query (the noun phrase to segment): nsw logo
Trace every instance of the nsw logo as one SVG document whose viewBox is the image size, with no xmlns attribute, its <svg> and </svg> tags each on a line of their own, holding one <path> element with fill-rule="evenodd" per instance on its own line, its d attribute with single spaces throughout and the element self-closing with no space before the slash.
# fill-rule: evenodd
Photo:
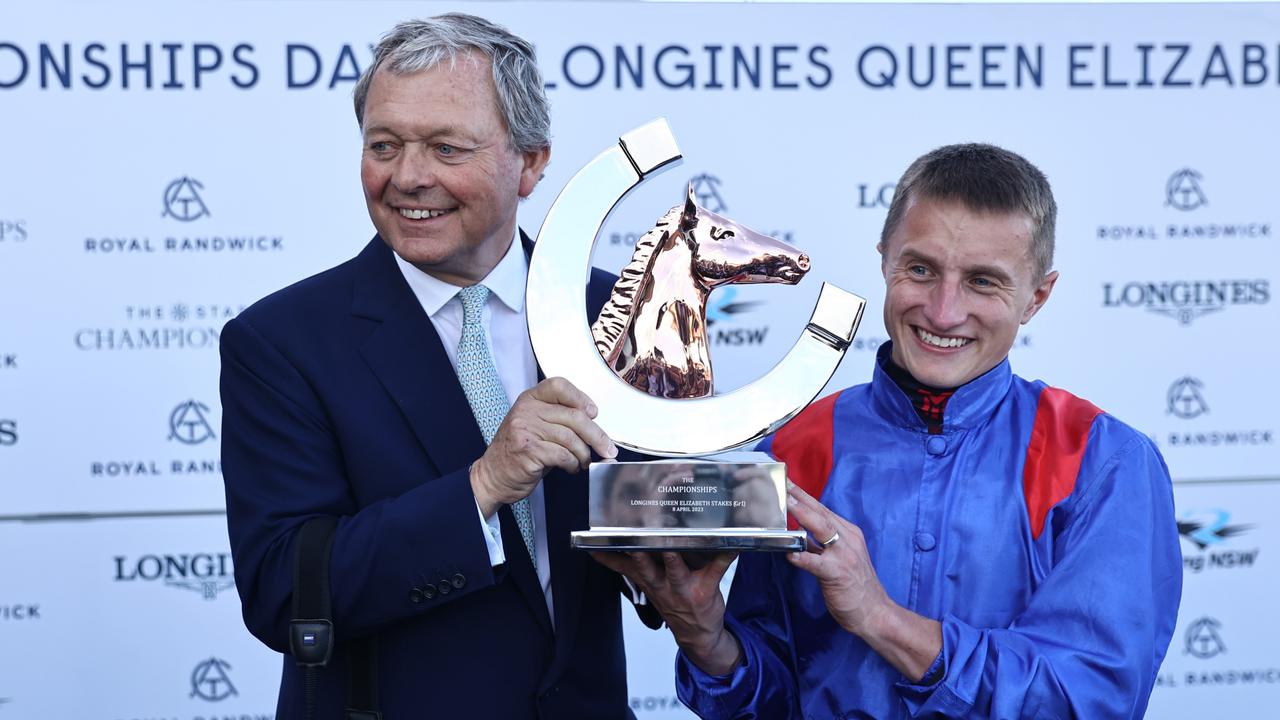
<svg viewBox="0 0 1280 720">
<path fill-rule="evenodd" d="M 1222 544 L 1227 539 L 1241 535 L 1253 528 L 1251 524 L 1229 524 L 1230 512 L 1214 507 L 1213 509 L 1183 512 L 1179 517 L 1177 523 L 1179 534 L 1201 550 Z"/>
<path fill-rule="evenodd" d="M 1220 632 L 1222 625 L 1217 619 L 1210 617 L 1203 617 L 1194 621 L 1188 628 L 1185 634 L 1185 640 L 1184 653 L 1189 654 L 1197 658 L 1204 659 L 1212 658 L 1227 651 L 1227 649 Z"/>
<path fill-rule="evenodd" d="M 201 195 L 204 186 L 199 181 L 186 176 L 171 181 L 164 191 L 164 211 L 161 217 L 172 217 L 183 222 L 191 222 L 211 214 Z"/>
<path fill-rule="evenodd" d="M 1248 533 L 1255 525 L 1231 521 L 1231 512 L 1222 508 L 1208 508 L 1185 511 L 1177 517 L 1177 528 L 1181 538 L 1192 546 L 1183 555 L 1184 570 L 1194 574 L 1207 570 L 1249 569 L 1256 565 L 1261 550 L 1257 547 L 1242 549 L 1230 546 L 1240 544 L 1230 541 Z"/>
<path fill-rule="evenodd" d="M 190 445 L 197 445 L 217 437 L 208 419 L 209 407 L 203 403 L 195 400 L 189 400 L 176 406 L 169 416 L 169 439 Z"/>
<path fill-rule="evenodd" d="M 742 301 L 737 299 L 737 289 L 733 287 L 723 287 L 716 290 L 715 295 L 709 300 L 706 310 L 707 326 L 713 341 L 718 345 L 729 345 L 734 346 L 763 344 L 768 332 L 768 326 L 750 327 L 735 327 L 736 321 L 742 314 L 747 313 L 763 303 L 756 301 Z"/>
<path fill-rule="evenodd" d="M 1188 168 L 1184 168 L 1172 174 L 1166 184 L 1166 204 L 1182 211 L 1193 211 L 1209 203 L 1199 182 L 1204 178 L 1198 171 Z"/>
<path fill-rule="evenodd" d="M 191 697 L 197 697 L 206 701 L 217 702 L 239 694 L 227 673 L 232 667 L 227 661 L 215 657 L 211 657 L 195 665 L 191 675 Z"/>
</svg>

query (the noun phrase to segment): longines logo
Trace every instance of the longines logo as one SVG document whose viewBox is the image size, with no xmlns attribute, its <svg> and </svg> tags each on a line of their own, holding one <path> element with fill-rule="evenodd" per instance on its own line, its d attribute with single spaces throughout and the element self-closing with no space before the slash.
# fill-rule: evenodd
<svg viewBox="0 0 1280 720">
<path fill-rule="evenodd" d="M 1229 448 L 1243 446 L 1271 445 L 1274 441 L 1274 430 L 1267 428 L 1239 429 L 1207 429 L 1203 427 L 1203 418 L 1211 414 L 1206 383 L 1195 377 L 1185 376 L 1174 381 L 1169 387 L 1165 395 L 1166 414 L 1186 423 L 1178 422 L 1176 430 L 1172 430 L 1163 436 L 1152 435 L 1152 439 L 1163 448 Z"/>
<path fill-rule="evenodd" d="M 0 247 L 25 242 L 29 236 L 25 219 L 7 218 L 0 218 Z"/>
<path fill-rule="evenodd" d="M 1177 519 L 1178 533 L 1192 548 L 1183 556 L 1184 568 L 1191 573 L 1199 573 L 1204 570 L 1235 569 L 1246 569 L 1254 567 L 1260 553 L 1260 548 L 1234 549 L 1227 547 L 1234 538 L 1245 535 L 1253 528 L 1252 524 L 1232 523 L 1230 511 L 1220 508 L 1185 511 Z"/>
<path fill-rule="evenodd" d="M 1187 280 L 1146 282 L 1132 281 L 1122 283 L 1104 282 L 1103 286 L 1103 308 L 1141 308 L 1153 313 L 1176 319 L 1180 325 L 1187 326 L 1200 317 L 1238 306 L 1265 305 L 1270 301 L 1269 281 L 1265 279 L 1233 279 L 1229 280 Z"/>
<path fill-rule="evenodd" d="M 17 419 L 9 418 L 0 418 L 0 447 L 7 447 L 16 445 L 19 440 Z"/>
<path fill-rule="evenodd" d="M 169 439 L 190 445 L 198 445 L 208 440 L 215 439 L 216 435 L 208 419 L 209 407 L 203 403 L 195 400 L 187 400 L 174 408 L 169 417 Z"/>
<path fill-rule="evenodd" d="M 31 621 L 43 619 L 40 613 L 40 605 L 37 603 L 25 603 L 9 604 L 0 605 L 0 622 L 7 621 Z"/>
<path fill-rule="evenodd" d="M 1097 227 L 1097 238 L 1101 240 L 1122 241 L 1133 240 L 1144 241 L 1190 239 L 1204 240 L 1227 239 L 1269 239 L 1273 237 L 1271 220 L 1250 219 L 1246 220 L 1231 219 L 1225 222 L 1211 222 L 1191 224 L 1173 221 L 1170 215 L 1170 220 L 1163 223 L 1152 221 L 1133 223 L 1102 224 Z M 1167 179 L 1164 189 L 1164 207 L 1176 210 L 1177 214 L 1190 213 L 1209 206 L 1208 196 L 1205 189 L 1206 179 L 1197 169 L 1183 168 L 1172 173 Z"/>
<path fill-rule="evenodd" d="M 166 188 L 164 194 L 164 211 L 162 216 L 172 217 L 180 221 L 189 222 L 211 215 L 200 193 L 204 186 L 200 181 L 184 176 L 172 181 Z"/>
<path fill-rule="evenodd" d="M 239 694 L 227 673 L 232 667 L 227 661 L 215 657 L 211 657 L 195 665 L 191 675 L 191 697 L 213 702 L 217 702 Z"/>
<path fill-rule="evenodd" d="M 1167 396 L 1167 413 L 1183 419 L 1191 419 L 1207 413 L 1209 409 L 1201 392 L 1203 384 L 1200 380 L 1190 377 L 1184 377 L 1177 380 L 1170 386 Z"/>
<path fill-rule="evenodd" d="M 215 233 L 182 236 L 163 234 L 153 240 L 151 234 L 131 232 L 84 238 L 84 252 L 88 254 L 107 255 L 125 255 L 162 253 L 196 254 L 258 254 L 284 251 L 283 237 L 269 233 L 244 233 L 239 230 L 229 234 Z M 213 216 L 205 199 L 205 185 L 198 180 L 185 175 L 171 181 L 164 189 L 162 218 L 175 220 L 181 223 L 190 223 Z M 168 232 L 155 227 L 157 233 Z"/>
<path fill-rule="evenodd" d="M 1185 645 L 1184 652 L 1197 658 L 1204 659 L 1212 658 L 1227 651 L 1226 646 L 1219 631 L 1222 626 L 1221 622 L 1211 617 L 1203 617 L 1194 621 L 1188 628 L 1185 634 Z"/>
<path fill-rule="evenodd" d="M 857 184 L 858 201 L 857 208 L 862 209 L 886 209 L 890 206 L 896 187 L 895 181 L 876 185 L 861 183 Z"/>
<path fill-rule="evenodd" d="M 132 560 L 125 556 L 114 556 L 115 582 L 160 582 L 167 587 L 184 589 L 198 593 L 206 600 L 215 600 L 219 593 L 235 586 L 231 556 L 229 552 L 168 555 L 144 555 Z"/>
<path fill-rule="evenodd" d="M 127 305 L 122 308 L 123 323 L 98 327 L 83 327 L 75 331 L 72 341 L 78 350 L 89 352 L 106 351 L 163 351 L 174 350 L 217 351 L 222 326 L 244 309 L 245 305 L 213 304 L 195 304 L 178 302 L 167 305 Z"/>
<path fill-rule="evenodd" d="M 1203 177 L 1198 171 L 1188 168 L 1184 168 L 1172 174 L 1166 184 L 1166 204 L 1179 210 L 1190 211 L 1206 205 L 1208 201 L 1200 184 Z"/>
</svg>

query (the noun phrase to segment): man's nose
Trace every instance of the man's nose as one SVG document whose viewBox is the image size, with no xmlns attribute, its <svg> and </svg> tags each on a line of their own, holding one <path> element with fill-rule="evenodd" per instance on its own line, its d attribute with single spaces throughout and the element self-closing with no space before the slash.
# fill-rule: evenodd
<svg viewBox="0 0 1280 720">
<path fill-rule="evenodd" d="M 933 287 L 924 310 L 925 317 L 936 329 L 943 330 L 957 326 L 964 322 L 966 315 L 962 293 L 958 282 L 942 281 Z"/>
<path fill-rule="evenodd" d="M 406 194 L 411 194 L 419 190 L 433 186 L 436 181 L 435 171 L 433 162 L 424 151 L 411 145 L 397 159 L 391 180 L 396 189 L 400 192 Z"/>
</svg>

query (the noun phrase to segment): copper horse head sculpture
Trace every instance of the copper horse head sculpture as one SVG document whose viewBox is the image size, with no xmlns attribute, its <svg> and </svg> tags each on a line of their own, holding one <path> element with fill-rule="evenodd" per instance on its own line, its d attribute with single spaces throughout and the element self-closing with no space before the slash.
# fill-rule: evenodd
<svg viewBox="0 0 1280 720">
<path fill-rule="evenodd" d="M 794 247 L 746 227 L 697 205 L 691 185 L 684 203 L 671 208 L 652 229 L 638 240 L 631 260 L 622 273 L 592 329 L 595 344 L 611 369 L 627 383 L 653 396 L 672 398 L 698 398 L 713 394 L 706 314 L 707 300 L 712 290 L 722 285 L 742 283 L 796 283 L 809 271 L 809 257 Z"/>
</svg>

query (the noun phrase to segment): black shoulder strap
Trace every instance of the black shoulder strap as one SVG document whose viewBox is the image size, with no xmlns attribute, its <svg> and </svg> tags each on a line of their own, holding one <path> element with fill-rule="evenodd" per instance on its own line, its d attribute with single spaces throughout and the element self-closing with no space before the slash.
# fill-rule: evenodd
<svg viewBox="0 0 1280 720">
<path fill-rule="evenodd" d="M 300 529 L 295 541 L 293 574 L 292 617 L 290 625 L 290 648 L 295 660 L 303 670 L 307 717 L 314 718 L 319 668 L 326 666 L 331 657 L 335 643 L 331 609 L 329 568 L 336 518 L 322 515 L 307 521 Z M 376 681 L 376 646 L 373 637 L 349 643 L 348 707 L 346 713 L 348 720 L 381 720 Z"/>
</svg>

